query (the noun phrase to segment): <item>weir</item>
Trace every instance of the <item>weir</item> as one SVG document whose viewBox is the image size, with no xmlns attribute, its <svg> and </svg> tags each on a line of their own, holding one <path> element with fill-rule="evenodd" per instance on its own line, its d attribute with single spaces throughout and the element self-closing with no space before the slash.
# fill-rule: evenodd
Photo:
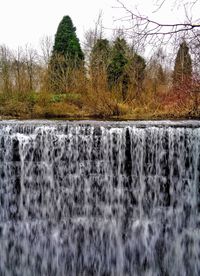
<svg viewBox="0 0 200 276">
<path fill-rule="evenodd" d="M 4 121 L 0 123 L 0 275 L 17 275 L 21 276 L 38 275 L 58 276 L 74 275 L 89 276 L 164 275 L 168 276 L 200 275 L 200 122 L 194 122 L 123 122 L 119 123 L 109 122 Z"/>
</svg>

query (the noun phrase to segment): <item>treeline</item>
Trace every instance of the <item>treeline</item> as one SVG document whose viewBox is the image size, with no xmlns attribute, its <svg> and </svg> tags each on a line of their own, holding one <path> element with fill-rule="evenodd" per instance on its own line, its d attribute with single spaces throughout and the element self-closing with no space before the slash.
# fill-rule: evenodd
<svg viewBox="0 0 200 276">
<path fill-rule="evenodd" d="M 119 116 L 130 118 L 150 118 L 187 116 L 187 114 L 198 114 L 198 77 L 194 76 L 189 48 L 186 42 L 182 41 L 177 52 L 173 70 L 166 68 L 162 49 L 158 50 L 148 61 L 134 49 L 134 45 L 130 45 L 120 33 L 111 42 L 100 35 L 92 37 L 89 50 L 83 51 L 76 35 L 76 30 L 70 17 L 65 15 L 59 24 L 55 38 L 53 49 L 47 37 L 42 44 L 43 55 L 39 55 L 34 49 L 27 47 L 13 52 L 5 46 L 0 46 L 0 114 L 5 115 L 26 117 L 66 117 L 70 116 L 77 117 L 94 116 L 98 117 Z"/>
</svg>

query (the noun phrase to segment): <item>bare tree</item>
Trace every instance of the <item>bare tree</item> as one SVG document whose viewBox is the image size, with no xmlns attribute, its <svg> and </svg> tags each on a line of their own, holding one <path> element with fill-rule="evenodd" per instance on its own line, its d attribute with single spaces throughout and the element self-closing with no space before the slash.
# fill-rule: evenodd
<svg viewBox="0 0 200 276">
<path fill-rule="evenodd" d="M 133 10 L 126 5 L 123 0 L 116 0 L 119 5 L 117 8 L 123 9 L 121 10 L 124 11 L 124 15 L 118 19 L 124 23 L 126 23 L 126 27 L 124 27 L 124 33 L 128 36 L 134 38 L 140 43 L 145 40 L 148 44 L 152 43 L 159 46 L 170 41 L 174 37 L 178 38 L 182 37 L 186 40 L 199 39 L 200 22 L 200 18 L 193 18 L 192 10 L 199 4 L 199 0 L 189 1 L 182 1 L 182 2 L 175 0 L 174 3 L 174 9 L 181 6 L 184 8 L 185 17 L 182 23 L 176 22 L 163 22 L 157 21 L 148 16 L 143 14 L 136 8 Z M 167 4 L 168 0 L 157 0 L 156 3 L 155 10 L 151 13 L 157 13 Z"/>
<path fill-rule="evenodd" d="M 53 46 L 53 42 L 52 37 L 48 36 L 44 36 L 42 39 L 41 38 L 40 45 L 42 53 L 42 63 L 46 64 L 44 65 L 47 66 L 48 66 L 52 52 Z"/>
<path fill-rule="evenodd" d="M 36 71 L 38 56 L 37 51 L 31 47 L 30 48 L 27 44 L 25 51 L 25 58 L 26 70 L 28 78 L 28 89 L 29 91 L 33 91 L 35 87 L 34 88 L 34 83 L 36 75 Z"/>
<path fill-rule="evenodd" d="M 11 52 L 5 45 L 1 45 L 3 46 L 0 46 L 0 80 L 1 92 L 8 94 L 12 91 L 12 87 L 11 72 L 11 61 L 12 57 Z"/>
<path fill-rule="evenodd" d="M 12 68 L 14 79 L 14 89 L 18 92 L 23 92 L 24 88 L 25 88 L 24 84 L 25 78 L 24 79 L 25 71 L 25 61 L 24 52 L 22 48 L 21 47 L 17 47 L 19 48 L 13 53 L 13 57 Z"/>
<path fill-rule="evenodd" d="M 89 57 L 92 50 L 98 39 L 102 39 L 103 35 L 103 13 L 104 12 L 100 11 L 96 21 L 94 24 L 94 28 L 91 28 L 85 32 L 85 38 L 83 43 L 83 47 L 85 56 L 85 60 L 87 66 L 89 62 Z"/>
</svg>

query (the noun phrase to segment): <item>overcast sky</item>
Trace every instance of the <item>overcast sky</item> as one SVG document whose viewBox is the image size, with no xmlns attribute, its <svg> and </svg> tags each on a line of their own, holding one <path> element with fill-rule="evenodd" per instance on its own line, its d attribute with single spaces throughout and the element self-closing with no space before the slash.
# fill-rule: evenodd
<svg viewBox="0 0 200 276">
<path fill-rule="evenodd" d="M 15 47 L 23 45 L 27 43 L 31 44 L 35 47 L 37 47 L 42 36 L 49 35 L 54 37 L 59 23 L 64 15 L 69 15 L 77 29 L 77 34 L 81 41 L 86 30 L 94 26 L 95 21 L 98 16 L 100 10 L 103 10 L 105 19 L 107 25 L 112 26 L 113 12 L 112 5 L 116 0 L 0 0 L 0 44 L 4 43 L 10 47 Z"/>
<path fill-rule="evenodd" d="M 112 7 L 117 5 L 116 0 L 0 0 L 0 44 L 5 44 L 11 48 L 16 48 L 19 46 L 23 46 L 27 43 L 38 49 L 40 39 L 45 35 L 51 36 L 54 38 L 58 25 L 64 15 L 69 15 L 77 29 L 77 35 L 82 42 L 83 40 L 85 31 L 94 27 L 94 23 L 101 9 L 103 12 L 103 25 L 109 28 L 113 26 L 113 20 L 120 17 L 122 11 Z M 174 9 L 172 3 L 178 0 L 166 0 L 165 4 L 160 12 L 159 19 L 165 22 L 176 20 L 182 21 L 181 11 L 182 9 L 181 4 L 178 8 Z M 130 4 L 132 8 L 138 7 L 139 10 L 144 13 L 155 16 L 156 15 L 151 12 L 156 9 L 151 4 L 162 0 L 125 0 L 122 2 Z"/>
</svg>

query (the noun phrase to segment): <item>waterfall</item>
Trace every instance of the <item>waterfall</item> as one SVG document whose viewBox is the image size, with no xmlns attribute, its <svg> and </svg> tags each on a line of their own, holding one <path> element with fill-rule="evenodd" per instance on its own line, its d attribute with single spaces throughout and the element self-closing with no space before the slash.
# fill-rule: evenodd
<svg viewBox="0 0 200 276">
<path fill-rule="evenodd" d="M 31 275 L 88 276 L 164 275 L 168 276 L 200 275 L 200 125 L 184 123 L 155 123 L 107 122 L 3 121 L 0 124 L 0 275 L 27 276 Z"/>
</svg>

